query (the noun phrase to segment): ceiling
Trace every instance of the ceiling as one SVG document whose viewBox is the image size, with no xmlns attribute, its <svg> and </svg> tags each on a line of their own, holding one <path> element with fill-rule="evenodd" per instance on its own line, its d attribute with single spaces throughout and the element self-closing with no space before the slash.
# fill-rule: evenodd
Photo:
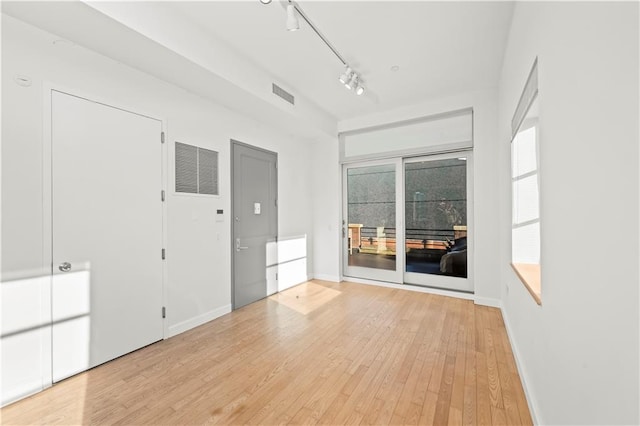
<svg viewBox="0 0 640 426">
<path fill-rule="evenodd" d="M 363 96 L 357 96 L 339 83 L 338 78 L 344 71 L 343 64 L 302 19 L 300 31 L 286 32 L 286 0 L 274 0 L 266 6 L 258 0 L 218 1 L 81 2 L 75 1 L 18 2 L 2 1 L 2 12 L 97 52 L 254 118 L 309 138 L 335 136 L 340 121 L 423 102 L 427 100 L 471 91 L 497 87 L 513 9 L 514 2 L 452 1 L 343 1 L 297 0 L 298 4 L 317 28 L 360 75 L 367 89 Z M 295 108 L 270 93 L 272 81 L 296 95 Z"/>
<path fill-rule="evenodd" d="M 165 3 L 174 13 L 227 43 L 234 49 L 277 78 L 290 90 L 307 98 L 339 120 L 355 117 L 420 102 L 430 98 L 476 90 L 497 87 L 504 52 L 513 9 L 513 2 L 404 1 L 327 1 L 297 0 L 298 4 L 313 23 L 354 69 L 358 71 L 367 88 L 365 95 L 359 97 L 339 84 L 338 78 L 345 70 L 341 62 L 301 18 L 301 30 L 293 32 L 286 31 L 286 1 L 276 0 L 267 5 L 252 1 L 175 2 Z M 399 66 L 399 71 L 392 71 L 391 66 Z"/>
</svg>

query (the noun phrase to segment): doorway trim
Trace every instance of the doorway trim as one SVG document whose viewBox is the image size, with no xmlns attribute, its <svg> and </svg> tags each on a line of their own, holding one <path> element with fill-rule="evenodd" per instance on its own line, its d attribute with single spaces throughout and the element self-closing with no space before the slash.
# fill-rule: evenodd
<svg viewBox="0 0 640 426">
<path fill-rule="evenodd" d="M 269 154 L 275 155 L 276 159 L 276 171 L 278 167 L 278 153 L 233 139 L 230 142 L 230 216 L 230 235 L 229 246 L 231 255 L 230 256 L 230 272 L 231 284 L 230 288 L 231 296 L 231 307 L 232 311 L 236 309 L 235 296 L 235 284 L 236 280 L 235 273 L 235 244 L 234 239 L 236 227 L 235 222 L 235 187 L 235 163 L 234 146 L 241 146 Z M 275 209 L 276 223 L 275 223 L 276 237 L 279 233 L 278 221 L 279 215 L 279 207 L 277 203 Z M 278 200 L 278 172 L 275 173 L 276 195 L 276 200 Z"/>
<path fill-rule="evenodd" d="M 42 137 L 42 177 L 43 209 L 42 221 L 43 237 L 42 272 L 50 277 L 49 287 L 51 290 L 53 273 L 53 224 L 52 220 L 53 210 L 52 141 L 53 134 L 52 123 L 52 92 L 58 92 L 86 100 L 159 121 L 164 135 L 164 143 L 157 141 L 161 146 L 161 156 L 160 173 L 161 179 L 158 197 L 163 190 L 168 195 L 168 151 L 167 119 L 160 114 L 146 110 L 133 105 L 124 104 L 102 96 L 61 85 L 44 80 L 43 84 Z M 162 305 L 168 309 L 168 285 L 167 260 L 162 262 L 162 281 L 161 285 L 162 293 Z M 167 219 L 167 197 L 162 204 L 162 246 L 166 249 L 168 244 Z M 169 322 L 166 317 L 162 318 L 163 326 L 163 340 L 170 337 Z M 51 368 L 51 358 L 43 355 L 43 362 L 47 362 L 47 368 Z"/>
<path fill-rule="evenodd" d="M 393 156 L 365 161 L 342 163 L 341 178 L 342 199 L 341 204 L 342 209 L 341 216 L 342 237 L 340 248 L 340 272 L 343 280 L 369 284 L 377 283 L 383 286 L 390 286 L 394 288 L 407 288 L 422 289 L 426 292 L 453 295 L 475 294 L 475 280 L 474 267 L 475 263 L 474 244 L 475 237 L 474 214 L 474 171 L 473 148 L 467 148 L 449 151 L 400 156 Z M 468 270 L 466 279 L 470 289 L 457 289 L 425 284 L 409 283 L 405 282 L 406 256 L 404 247 L 405 171 L 405 164 L 426 159 L 450 158 L 457 154 L 464 155 L 467 159 L 467 221 L 469 240 Z M 394 274 L 401 274 L 397 280 L 389 279 L 382 274 L 378 275 L 358 276 L 349 275 L 347 270 L 348 248 L 348 236 L 346 235 L 348 222 L 346 169 L 354 167 L 362 167 L 379 165 L 382 164 L 396 164 L 396 191 L 396 228 L 402 230 L 402 235 L 396 234 L 397 241 L 402 241 L 402 256 L 396 248 L 396 270 Z"/>
<path fill-rule="evenodd" d="M 371 268 L 365 268 L 357 266 L 349 266 L 348 231 L 349 233 L 348 206 L 348 177 L 347 173 L 348 169 L 376 166 L 388 165 L 394 167 L 395 193 L 395 208 L 396 222 L 394 226 L 396 230 L 396 247 L 400 245 L 404 245 L 404 234 L 399 234 L 397 231 L 404 228 L 404 217 L 400 214 L 403 210 L 404 195 L 403 190 L 404 186 L 403 173 L 403 163 L 402 158 L 390 158 L 350 163 L 346 163 L 342 165 L 342 191 L 343 195 L 342 204 L 342 232 L 343 236 L 341 262 L 343 277 L 365 279 L 389 283 L 402 284 L 405 265 L 405 261 L 404 256 L 398 256 L 396 248 L 395 270 L 387 270 Z"/>
</svg>

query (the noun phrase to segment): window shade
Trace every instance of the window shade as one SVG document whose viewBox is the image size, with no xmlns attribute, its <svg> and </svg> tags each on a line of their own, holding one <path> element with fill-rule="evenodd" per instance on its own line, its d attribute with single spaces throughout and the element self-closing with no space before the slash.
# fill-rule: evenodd
<svg viewBox="0 0 640 426">
<path fill-rule="evenodd" d="M 472 109 L 460 110 L 417 119 L 364 129 L 346 132 L 341 134 L 341 161 L 348 161 L 417 154 L 421 154 L 470 148 L 473 146 L 473 114 Z"/>
<path fill-rule="evenodd" d="M 522 93 L 512 120 L 512 138 L 516 135 L 522 122 L 526 116 L 530 106 L 538 93 L 538 82 L 537 59 L 536 57 L 533 65 Z"/>
</svg>

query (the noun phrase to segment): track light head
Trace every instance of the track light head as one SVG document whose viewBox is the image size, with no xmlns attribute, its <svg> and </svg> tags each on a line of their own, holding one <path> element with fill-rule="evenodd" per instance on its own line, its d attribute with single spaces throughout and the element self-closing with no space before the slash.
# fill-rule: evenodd
<svg viewBox="0 0 640 426">
<path fill-rule="evenodd" d="M 365 90 L 365 88 L 362 84 L 358 84 L 358 85 L 355 90 L 356 95 L 358 95 L 359 96 L 363 94 Z"/>
<path fill-rule="evenodd" d="M 339 77 L 339 81 L 343 84 L 348 84 L 346 83 L 350 80 L 352 72 L 351 68 L 348 66 L 347 65 L 345 73 Z"/>
<path fill-rule="evenodd" d="M 299 22 L 296 13 L 295 7 L 293 4 L 289 4 L 288 6 L 287 4 L 287 20 L 286 24 L 288 32 L 289 31 L 295 31 L 299 29 Z"/>
<path fill-rule="evenodd" d="M 348 83 L 345 84 L 346 88 L 350 90 L 351 90 L 356 87 L 358 80 L 358 75 L 354 72 L 352 75 L 352 76 Z"/>
</svg>

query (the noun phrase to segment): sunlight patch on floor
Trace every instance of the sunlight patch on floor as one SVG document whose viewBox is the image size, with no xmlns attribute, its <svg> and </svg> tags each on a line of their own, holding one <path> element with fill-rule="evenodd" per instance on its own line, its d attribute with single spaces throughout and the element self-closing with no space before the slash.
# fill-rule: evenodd
<svg viewBox="0 0 640 426">
<path fill-rule="evenodd" d="M 308 282 L 276 294 L 270 297 L 270 299 L 286 306 L 304 315 L 306 315 L 321 307 L 342 293 L 341 292 L 312 282 Z"/>
</svg>

